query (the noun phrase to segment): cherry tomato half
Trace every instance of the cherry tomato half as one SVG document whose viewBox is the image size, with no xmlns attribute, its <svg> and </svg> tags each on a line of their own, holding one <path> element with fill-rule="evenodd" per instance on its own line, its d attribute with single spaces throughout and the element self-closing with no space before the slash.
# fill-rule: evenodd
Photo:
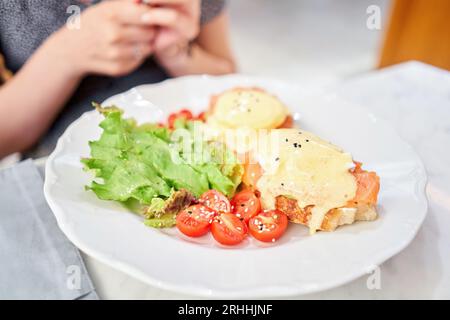
<svg viewBox="0 0 450 320">
<path fill-rule="evenodd" d="M 232 208 L 232 212 L 240 218 L 244 219 L 245 222 L 247 222 L 253 217 L 257 215 L 261 210 L 261 206 L 259 198 L 255 194 L 252 190 L 248 189 L 240 192 L 235 195 L 231 201 Z"/>
<path fill-rule="evenodd" d="M 180 118 L 186 118 L 184 119 L 189 120 L 193 119 L 193 116 L 190 110 L 184 109 L 180 110 L 180 111 L 170 114 L 168 118 L 168 122 L 169 128 L 174 128 L 175 121 Z"/>
<path fill-rule="evenodd" d="M 185 209 L 178 214 L 176 218 L 176 225 L 179 230 L 184 234 L 191 237 L 197 237 L 201 236 L 205 234 L 209 231 L 210 226 L 215 213 L 214 211 L 202 205 L 197 204 L 189 207 Z"/>
<path fill-rule="evenodd" d="M 197 117 L 196 119 L 201 121 L 205 121 L 206 120 L 206 116 L 205 112 L 200 112 Z"/>
<path fill-rule="evenodd" d="M 247 234 L 248 230 L 246 224 L 242 221 L 235 215 L 231 213 L 224 213 L 216 217 L 215 217 L 211 225 L 211 231 L 213 236 L 215 240 L 222 244 L 227 245 L 234 245 L 238 244 L 243 241 Z"/>
<path fill-rule="evenodd" d="M 205 206 L 217 212 L 218 213 L 227 213 L 231 212 L 231 206 L 230 202 L 227 197 L 218 191 L 214 190 L 209 190 L 202 194 L 200 198 L 199 199 L 199 203 L 203 204 Z"/>
<path fill-rule="evenodd" d="M 288 223 L 288 219 L 286 215 L 282 212 L 278 210 L 273 210 L 269 211 L 265 211 L 254 217 L 249 220 L 249 233 L 258 240 L 265 242 L 273 242 L 278 239 L 283 235 L 287 228 Z"/>
<path fill-rule="evenodd" d="M 178 113 L 178 114 L 180 117 L 184 117 L 188 120 L 193 119 L 193 115 L 191 111 L 187 109 L 181 109 Z"/>
</svg>

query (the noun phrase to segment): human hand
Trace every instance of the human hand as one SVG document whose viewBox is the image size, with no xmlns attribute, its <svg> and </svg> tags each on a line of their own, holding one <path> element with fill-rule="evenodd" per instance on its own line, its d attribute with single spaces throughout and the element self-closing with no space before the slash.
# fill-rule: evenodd
<svg viewBox="0 0 450 320">
<path fill-rule="evenodd" d="M 64 60 L 66 67 L 70 73 L 79 76 L 91 73 L 113 76 L 118 76 L 130 73 L 138 67 L 153 51 L 153 44 L 156 34 L 153 22 L 145 18 L 154 9 L 131 0 L 115 0 L 102 2 L 87 9 L 80 16 L 80 28 L 72 30 L 64 26 L 48 40 L 46 45 L 51 52 L 50 56 Z"/>
<path fill-rule="evenodd" d="M 197 37 L 200 30 L 200 0 L 147 0 L 146 3 L 152 5 L 156 5 L 156 7 L 152 7 L 151 11 L 145 15 L 143 19 L 159 27 L 154 40 L 154 54 L 158 61 L 164 65 L 180 53 L 186 51 L 190 42 Z"/>
</svg>

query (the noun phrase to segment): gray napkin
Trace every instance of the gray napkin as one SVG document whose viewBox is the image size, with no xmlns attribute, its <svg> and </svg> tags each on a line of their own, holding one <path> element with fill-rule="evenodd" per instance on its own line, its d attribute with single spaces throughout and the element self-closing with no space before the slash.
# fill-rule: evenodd
<svg viewBox="0 0 450 320">
<path fill-rule="evenodd" d="M 6 169 L 0 170 L 0 299 L 98 299 L 97 295 L 78 251 L 68 240 L 57 226 L 56 220 L 45 200 L 43 193 L 43 184 L 42 175 L 32 161 L 28 160 Z"/>
</svg>

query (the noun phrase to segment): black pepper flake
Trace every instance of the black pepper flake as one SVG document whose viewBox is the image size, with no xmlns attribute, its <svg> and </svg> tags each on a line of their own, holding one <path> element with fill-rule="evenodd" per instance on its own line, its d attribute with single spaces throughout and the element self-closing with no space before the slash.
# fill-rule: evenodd
<svg viewBox="0 0 450 320">
<path fill-rule="evenodd" d="M 288 142 L 289 141 L 286 137 L 285 141 Z"/>
<path fill-rule="evenodd" d="M 284 186 L 284 183 L 281 183 L 281 186 Z"/>
<path fill-rule="evenodd" d="M 304 140 L 307 142 L 309 142 L 309 139 Z"/>
<path fill-rule="evenodd" d="M 293 145 L 296 149 L 298 147 L 298 143 L 293 143 Z"/>
<path fill-rule="evenodd" d="M 299 130 L 298 134 L 302 134 L 301 130 L 300 132 Z"/>
<path fill-rule="evenodd" d="M 275 157 L 275 161 L 279 161 L 280 159 L 278 156 L 276 159 Z"/>
</svg>

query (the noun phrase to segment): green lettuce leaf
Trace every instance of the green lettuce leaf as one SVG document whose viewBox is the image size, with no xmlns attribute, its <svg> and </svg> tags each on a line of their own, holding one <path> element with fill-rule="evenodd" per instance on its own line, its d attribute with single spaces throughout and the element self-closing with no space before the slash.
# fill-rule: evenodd
<svg viewBox="0 0 450 320">
<path fill-rule="evenodd" d="M 185 142 L 173 139 L 174 133 L 166 128 L 153 124 L 148 124 L 137 125 L 136 120 L 124 118 L 121 110 L 116 107 L 110 107 L 104 108 L 96 104 L 96 109 L 106 117 L 100 124 L 103 131 L 99 139 L 89 142 L 90 150 L 90 157 L 81 160 L 87 170 L 92 170 L 95 177 L 88 189 L 93 191 L 99 199 L 119 201 L 135 212 L 142 214 L 147 217 L 146 224 L 154 226 L 167 226 L 173 223 L 176 214 L 192 196 L 198 197 L 204 192 L 211 189 L 215 189 L 231 197 L 241 181 L 242 167 L 235 158 L 233 153 L 229 151 L 222 145 L 220 146 L 210 142 L 194 141 L 193 126 L 192 122 L 180 121 L 176 125 L 187 138 L 188 147 L 188 153 L 194 152 L 194 144 L 202 144 L 204 156 L 198 161 L 192 161 L 186 153 Z M 184 189 L 190 196 L 179 191 Z"/>
</svg>

